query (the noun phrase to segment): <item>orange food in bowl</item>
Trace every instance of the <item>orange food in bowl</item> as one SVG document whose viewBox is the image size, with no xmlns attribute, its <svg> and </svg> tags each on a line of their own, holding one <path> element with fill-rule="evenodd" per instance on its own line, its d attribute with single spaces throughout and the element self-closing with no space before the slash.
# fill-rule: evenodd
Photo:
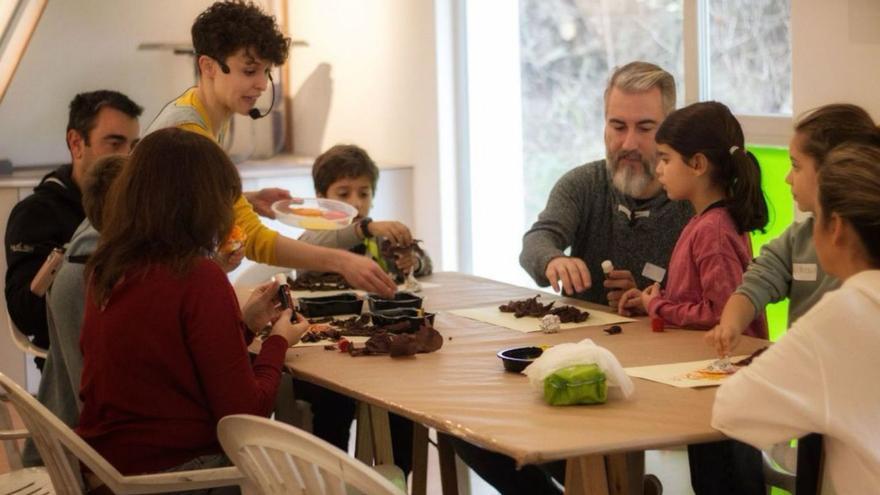
<svg viewBox="0 0 880 495">
<path fill-rule="evenodd" d="M 237 225 L 234 225 L 229 235 L 222 245 L 220 249 L 223 253 L 230 253 L 240 249 L 243 245 L 247 237 L 246 233 Z"/>
<path fill-rule="evenodd" d="M 313 208 L 300 207 L 298 208 L 291 208 L 291 212 L 295 215 L 313 217 L 318 217 L 322 216 L 323 212 L 321 209 Z"/>
</svg>

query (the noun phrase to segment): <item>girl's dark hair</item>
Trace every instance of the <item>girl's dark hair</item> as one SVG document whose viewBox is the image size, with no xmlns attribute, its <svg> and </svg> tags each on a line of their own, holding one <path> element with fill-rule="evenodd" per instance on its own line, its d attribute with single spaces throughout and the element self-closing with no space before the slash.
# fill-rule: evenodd
<svg viewBox="0 0 880 495">
<path fill-rule="evenodd" d="M 366 151 L 355 145 L 340 145 L 334 146 L 318 156 L 313 165 L 312 170 L 313 181 L 316 193 L 322 196 L 326 196 L 328 190 L 333 183 L 343 178 L 351 178 L 366 177 L 370 179 L 373 193 L 375 195 L 379 174 L 379 169 Z"/>
<path fill-rule="evenodd" d="M 99 306 L 107 302 L 114 287 L 127 271 L 136 266 L 163 264 L 169 266 L 173 272 L 183 276 L 199 258 L 210 254 L 232 229 L 234 219 L 233 203 L 241 194 L 241 182 L 237 171 L 224 151 L 210 139 L 195 133 L 173 128 L 166 128 L 147 135 L 136 147 L 106 195 L 100 241 L 86 268 L 91 278 L 94 300 Z"/>
<path fill-rule="evenodd" d="M 802 134 L 805 138 L 802 151 L 815 160 L 817 168 L 821 167 L 826 156 L 834 147 L 846 141 L 851 137 L 872 132 L 875 128 L 875 123 L 867 112 L 860 107 L 852 104 L 829 104 L 809 111 L 800 117 L 795 127 L 795 132 Z"/>
<path fill-rule="evenodd" d="M 764 229 L 768 222 L 768 208 L 761 187 L 761 172 L 757 159 L 745 147 L 742 128 L 727 106 L 718 102 L 711 101 L 696 103 L 673 112 L 665 119 L 655 135 L 656 143 L 670 146 L 687 161 L 697 154 L 703 154 L 711 164 L 711 181 L 726 190 L 726 205 L 740 233 Z"/>
<path fill-rule="evenodd" d="M 826 222 L 832 214 L 836 214 L 851 224 L 859 237 L 873 266 L 880 267 L 880 129 L 875 128 L 874 132 L 855 136 L 830 151 L 818 171 L 819 202 L 821 209 L 821 218 Z"/>
<path fill-rule="evenodd" d="M 93 227 L 98 231 L 102 230 L 105 198 L 112 184 L 123 168 L 128 159 L 127 155 L 109 155 L 98 159 L 91 166 L 86 174 L 82 190 L 82 202 L 86 216 Z"/>
<path fill-rule="evenodd" d="M 231 55 L 242 48 L 254 51 L 250 54 L 279 66 L 286 61 L 291 40 L 281 33 L 273 17 L 263 13 L 254 3 L 238 0 L 215 2 L 197 17 L 191 29 L 192 44 L 197 55 L 207 55 L 222 63 Z"/>
</svg>

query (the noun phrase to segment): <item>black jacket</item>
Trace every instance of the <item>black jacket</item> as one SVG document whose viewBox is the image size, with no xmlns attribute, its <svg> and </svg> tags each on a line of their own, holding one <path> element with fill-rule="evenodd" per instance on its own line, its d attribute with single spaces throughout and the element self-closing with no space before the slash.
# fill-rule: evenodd
<svg viewBox="0 0 880 495">
<path fill-rule="evenodd" d="M 16 204 L 9 216 L 5 237 L 7 268 L 5 279 L 5 293 L 8 310 L 12 319 L 22 332 L 33 337 L 34 343 L 44 348 L 49 346 L 46 316 L 45 299 L 31 293 L 29 287 L 32 280 L 53 248 L 62 246 L 68 242 L 85 216 L 81 201 L 81 191 L 72 178 L 72 165 L 63 165 L 44 177 L 32 194 Z"/>
</svg>

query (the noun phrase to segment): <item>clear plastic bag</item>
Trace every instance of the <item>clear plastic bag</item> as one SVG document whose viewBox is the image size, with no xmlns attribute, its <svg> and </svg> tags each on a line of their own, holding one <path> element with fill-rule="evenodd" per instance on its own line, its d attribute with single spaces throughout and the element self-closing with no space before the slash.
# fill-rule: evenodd
<svg viewBox="0 0 880 495">
<path fill-rule="evenodd" d="M 608 350 L 597 345 L 591 339 L 585 339 L 581 342 L 560 344 L 545 350 L 543 354 L 522 372 L 528 376 L 532 387 L 543 393 L 545 385 L 545 379 L 557 371 L 573 366 L 594 364 L 605 374 L 608 397 L 615 398 L 628 399 L 634 392 L 634 385 L 631 379 L 626 374 L 616 357 Z"/>
</svg>

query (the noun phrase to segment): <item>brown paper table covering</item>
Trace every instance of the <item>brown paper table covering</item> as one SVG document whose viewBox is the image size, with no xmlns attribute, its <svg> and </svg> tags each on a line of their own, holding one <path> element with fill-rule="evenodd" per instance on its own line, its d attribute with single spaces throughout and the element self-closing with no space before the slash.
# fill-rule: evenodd
<svg viewBox="0 0 880 495">
<path fill-rule="evenodd" d="M 524 375 L 504 372 L 496 353 L 503 348 L 528 345 L 549 345 L 591 338 L 614 353 L 624 367 L 712 359 L 714 351 L 703 342 L 703 332 L 673 329 L 654 334 L 645 319 L 621 325 L 624 333 L 608 336 L 598 326 L 564 330 L 557 334 L 525 334 L 454 315 L 446 310 L 487 305 L 533 296 L 536 291 L 457 273 L 438 273 L 426 279 L 441 286 L 424 291 L 428 310 L 438 312 L 434 326 L 444 335 L 444 347 L 438 352 L 397 359 L 386 356 L 353 357 L 317 348 L 290 348 L 286 363 L 295 375 L 397 413 L 429 426 L 513 457 L 520 465 L 592 455 L 635 451 L 716 440 L 725 438 L 708 425 L 716 388 L 682 389 L 635 378 L 635 395 L 630 401 L 611 401 L 604 405 L 557 407 L 546 405 Z M 767 343 L 761 340 L 745 337 L 736 352 L 746 354 Z"/>
</svg>

